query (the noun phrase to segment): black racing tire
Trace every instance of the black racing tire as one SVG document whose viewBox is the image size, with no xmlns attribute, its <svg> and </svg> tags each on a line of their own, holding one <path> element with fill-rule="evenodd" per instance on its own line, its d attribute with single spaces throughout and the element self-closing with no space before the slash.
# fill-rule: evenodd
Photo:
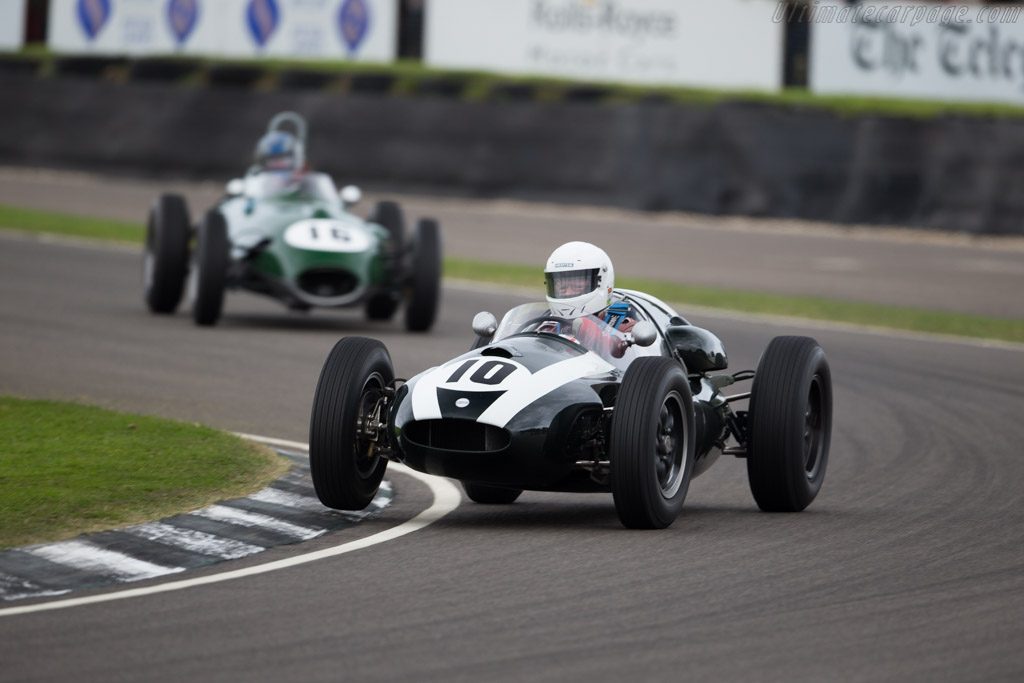
<svg viewBox="0 0 1024 683">
<path fill-rule="evenodd" d="M 428 331 L 434 323 L 439 306 L 442 263 L 442 242 L 440 226 L 435 219 L 424 218 L 419 221 L 414 235 L 411 271 L 407 287 L 405 314 L 405 323 L 407 330 L 415 332 Z"/>
<path fill-rule="evenodd" d="M 404 218 L 400 205 L 392 201 L 382 201 L 377 203 L 369 219 L 385 228 L 389 234 L 389 242 L 386 252 L 388 267 L 384 288 L 367 299 L 365 310 L 368 320 L 390 320 L 394 315 L 401 300 L 400 284 L 402 273 L 402 264 L 405 247 Z"/>
<path fill-rule="evenodd" d="M 773 338 L 760 359 L 752 385 L 748 420 L 747 472 L 751 491 L 760 509 L 772 512 L 797 512 L 806 508 L 820 491 L 827 466 L 831 434 L 833 398 L 830 367 L 824 352 L 815 340 L 807 337 L 784 336 Z"/>
<path fill-rule="evenodd" d="M 226 222 L 222 214 L 215 208 L 205 214 L 197 232 L 192 308 L 193 318 L 196 324 L 202 326 L 213 326 L 218 320 L 222 311 L 229 265 L 230 251 Z"/>
<path fill-rule="evenodd" d="M 310 420 L 309 453 L 311 473 L 316 494 L 326 507 L 343 510 L 361 510 L 366 508 L 376 495 L 387 466 L 387 461 L 375 453 L 376 443 L 360 436 L 359 426 L 373 408 L 383 391 L 394 379 L 392 362 L 384 344 L 376 340 L 357 337 L 346 337 L 337 342 L 326 359 L 315 392 Z"/>
<path fill-rule="evenodd" d="M 152 313 L 166 314 L 174 313 L 180 304 L 188 271 L 189 245 L 191 234 L 191 223 L 187 204 L 184 198 L 175 194 L 163 194 L 154 203 L 149 213 L 142 276 L 145 302 Z"/>
<path fill-rule="evenodd" d="M 666 528 L 676 519 L 685 499 L 692 474 L 695 455 L 695 419 L 690 387 L 686 371 L 680 363 L 668 357 L 641 357 L 634 361 L 626 371 L 615 402 L 609 444 L 611 466 L 610 479 L 615 507 L 620 520 L 627 528 L 649 529 Z"/>
<path fill-rule="evenodd" d="M 389 252 L 399 257 L 404 253 L 405 243 L 404 215 L 400 205 L 396 202 L 390 201 L 380 201 L 375 206 L 369 220 L 385 228 L 389 232 L 390 243 Z"/>
<path fill-rule="evenodd" d="M 390 290 L 383 290 L 375 293 L 366 300 L 365 309 L 366 315 L 369 320 L 375 320 L 386 321 L 392 318 L 398 307 L 400 299 L 400 295 L 394 291 Z"/>
<path fill-rule="evenodd" d="M 480 504 L 512 504 L 522 493 L 522 489 L 509 489 L 490 486 L 462 481 L 462 485 L 468 497 L 474 502 Z"/>
</svg>

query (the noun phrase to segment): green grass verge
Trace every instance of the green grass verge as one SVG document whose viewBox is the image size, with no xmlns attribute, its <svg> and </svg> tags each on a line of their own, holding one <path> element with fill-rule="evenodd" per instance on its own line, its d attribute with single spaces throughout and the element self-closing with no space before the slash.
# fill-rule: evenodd
<svg viewBox="0 0 1024 683">
<path fill-rule="evenodd" d="M 13 206 L 0 204 L 0 228 L 8 228 L 26 231 L 101 240 L 138 243 L 143 243 L 145 235 L 142 226 L 137 224 L 26 209 Z"/>
<path fill-rule="evenodd" d="M 645 291 L 674 304 L 717 308 L 749 313 L 787 316 L 923 332 L 992 339 L 1024 343 L 1024 321 L 890 306 L 868 303 L 702 287 L 619 276 L 616 283 L 622 287 Z M 142 243 L 144 235 L 141 226 L 60 214 L 45 213 L 0 205 L 0 227 L 37 232 L 47 232 L 125 242 Z M 539 294 L 543 288 L 542 278 L 536 267 L 501 263 L 486 263 L 450 258 L 445 260 L 445 276 L 453 278 L 536 288 Z"/>
<path fill-rule="evenodd" d="M 247 495 L 262 488 L 287 470 L 288 462 L 266 448 L 210 428 L 151 417 L 124 414 L 84 405 L 0 397 L 0 549 L 67 538 L 84 532 L 107 529 L 198 509 L 218 500 Z"/>
<path fill-rule="evenodd" d="M 449 80 L 462 82 L 464 100 L 489 100 L 497 86 L 513 84 L 533 86 L 538 101 L 559 101 L 567 89 L 580 86 L 604 88 L 608 90 L 606 101 L 613 104 L 636 101 L 655 95 L 680 104 L 708 106 L 727 101 L 753 102 L 788 107 L 805 107 L 830 111 L 842 116 L 887 115 L 927 119 L 945 115 L 954 115 L 993 118 L 1024 118 L 1024 107 L 1003 103 L 924 100 L 875 97 L 818 95 L 803 87 L 791 87 L 778 92 L 723 90 L 662 86 L 649 86 L 618 82 L 582 82 L 568 79 L 521 74 L 504 74 L 475 70 L 433 69 L 416 60 L 399 60 L 389 63 L 372 63 L 337 60 L 265 59 L 221 59 L 163 56 L 151 58 L 160 61 L 181 61 L 196 65 L 197 73 L 222 65 L 236 65 L 260 68 L 272 81 L 282 71 L 296 69 L 340 74 L 381 74 L 394 78 L 392 92 L 399 94 L 415 92 L 418 82 L 426 80 Z M 43 44 L 31 44 L 14 53 L 0 53 L 0 57 L 11 60 L 28 59 L 41 60 L 40 75 L 53 73 L 56 55 Z M 111 68 L 125 79 L 129 60 L 124 60 L 123 66 Z M 193 76 L 185 82 L 203 81 L 201 77 Z"/>
</svg>

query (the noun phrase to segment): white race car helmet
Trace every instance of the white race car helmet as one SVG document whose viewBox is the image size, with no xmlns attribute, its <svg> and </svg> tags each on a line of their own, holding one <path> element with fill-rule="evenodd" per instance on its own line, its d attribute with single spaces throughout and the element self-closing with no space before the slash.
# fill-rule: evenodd
<svg viewBox="0 0 1024 683">
<path fill-rule="evenodd" d="M 553 313 L 561 317 L 573 319 L 589 314 L 597 314 L 610 304 L 614 281 L 614 270 L 609 256 L 600 248 L 585 242 L 569 242 L 557 248 L 548 259 L 545 269 L 545 278 L 547 289 L 547 299 Z"/>
</svg>

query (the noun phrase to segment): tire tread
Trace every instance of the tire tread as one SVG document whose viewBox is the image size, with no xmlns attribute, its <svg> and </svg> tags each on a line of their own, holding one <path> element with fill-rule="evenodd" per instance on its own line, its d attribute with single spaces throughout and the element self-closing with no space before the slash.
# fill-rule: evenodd
<svg viewBox="0 0 1024 683">
<path fill-rule="evenodd" d="M 629 528 L 665 528 L 676 518 L 672 511 L 662 510 L 649 495 L 642 495 L 650 487 L 648 465 L 643 458 L 622 455 L 635 453 L 651 445 L 644 442 L 656 426 L 658 417 L 653 408 L 650 387 L 659 385 L 663 376 L 670 372 L 681 372 L 686 385 L 684 415 L 688 451 L 684 455 L 684 475 L 686 479 L 682 484 L 679 508 L 685 498 L 693 463 L 694 423 L 692 404 L 685 372 L 675 360 L 664 357 L 644 357 L 636 360 L 630 365 L 618 393 L 609 443 L 612 461 L 611 483 L 616 510 L 623 525 Z"/>
<path fill-rule="evenodd" d="M 811 364 L 824 371 L 828 383 L 825 410 L 830 429 L 831 401 L 830 374 L 819 345 L 813 338 L 798 336 L 781 336 L 773 339 L 765 350 L 755 375 L 750 404 L 750 440 L 747 461 L 748 480 L 757 505 L 764 511 L 798 511 L 804 509 L 816 495 L 827 462 L 828 434 L 822 436 L 826 439 L 822 465 L 815 484 L 806 481 L 803 468 L 803 444 L 802 429 L 798 427 L 798 418 L 802 418 L 806 400 L 806 387 L 796 382 L 808 371 L 814 374 Z"/>
<path fill-rule="evenodd" d="M 377 466 L 379 470 L 365 488 L 352 483 L 354 472 L 348 471 L 346 459 L 338 456 L 337 449 L 351 446 L 344 443 L 344 427 L 347 416 L 355 407 L 348 404 L 353 398 L 350 388 L 357 383 L 361 388 L 367 368 L 382 358 L 386 363 L 385 382 L 393 379 L 390 357 L 384 344 L 377 340 L 359 337 L 346 337 L 337 342 L 326 359 L 316 387 L 310 421 L 309 451 L 311 471 L 315 490 L 322 503 L 334 509 L 362 510 L 372 501 L 386 468 L 386 462 L 382 458 Z"/>
</svg>

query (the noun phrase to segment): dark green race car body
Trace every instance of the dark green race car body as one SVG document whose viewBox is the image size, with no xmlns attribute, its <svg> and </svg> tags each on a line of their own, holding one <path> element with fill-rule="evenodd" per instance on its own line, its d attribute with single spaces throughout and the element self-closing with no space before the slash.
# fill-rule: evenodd
<svg viewBox="0 0 1024 683">
<path fill-rule="evenodd" d="M 231 248 L 232 271 L 229 285 L 273 295 L 293 307 L 336 307 L 352 305 L 389 287 L 391 272 L 400 264 L 387 228 L 351 214 L 335 193 L 298 192 L 262 198 L 244 195 L 226 198 L 218 207 L 227 224 Z M 324 183 L 324 177 L 310 179 L 310 183 Z"/>
</svg>

